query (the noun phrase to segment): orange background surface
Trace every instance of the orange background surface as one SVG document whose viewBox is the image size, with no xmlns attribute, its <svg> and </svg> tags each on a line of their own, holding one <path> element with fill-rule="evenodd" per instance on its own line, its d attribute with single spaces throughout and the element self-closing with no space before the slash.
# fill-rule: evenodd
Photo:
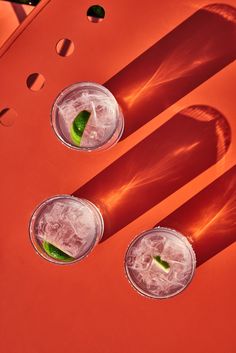
<svg viewBox="0 0 236 353">
<path fill-rule="evenodd" d="M 105 0 L 101 2 L 107 13 L 105 20 L 98 24 L 91 24 L 86 17 L 87 8 L 94 3 L 87 0 L 76 1 L 52 0 L 42 2 L 27 18 L 0 50 L 0 111 L 8 107 L 15 109 L 18 116 L 12 127 L 0 125 L 1 191 L 1 294 L 1 347 L 3 352 L 14 353 L 82 352 L 87 353 L 137 353 L 158 351 L 164 353 L 234 353 L 236 349 L 235 328 L 236 324 L 235 243 L 213 257 L 197 269 L 195 278 L 186 291 L 170 300 L 156 301 L 139 296 L 130 286 L 125 277 L 123 265 L 125 250 L 135 235 L 144 230 L 152 227 L 236 164 L 236 122 L 235 115 L 236 65 L 234 61 L 122 141 L 111 150 L 97 154 L 85 154 L 67 149 L 55 137 L 49 123 L 51 104 L 60 90 L 77 81 L 87 80 L 104 83 L 201 7 L 207 5 L 207 1 L 169 1 L 161 2 L 148 0 L 143 3 L 132 0 L 111 1 Z M 179 111 L 193 104 L 203 104 L 212 106 L 222 112 L 230 124 L 232 135 L 231 145 L 224 158 L 99 245 L 87 259 L 75 265 L 62 267 L 49 264 L 34 253 L 28 238 L 28 223 L 34 207 L 47 197 L 62 193 L 71 194 L 161 126 Z M 57 55 L 55 47 L 60 38 L 68 38 L 74 41 L 75 51 L 71 56 L 64 58 Z M 29 90 L 26 84 L 27 76 L 36 72 L 43 74 L 46 80 L 44 88 L 36 93 Z M 2 43 L 18 23 L 8 4 L 1 3 L 1 8 L 10 12 L 2 23 L 6 31 L 1 36 Z M 228 1 L 229 5 L 236 6 L 236 1 Z"/>
</svg>

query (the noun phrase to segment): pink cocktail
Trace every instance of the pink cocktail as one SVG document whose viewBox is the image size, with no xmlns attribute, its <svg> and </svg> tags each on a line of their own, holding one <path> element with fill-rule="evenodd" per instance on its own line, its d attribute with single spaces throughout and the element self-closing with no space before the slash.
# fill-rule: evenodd
<svg viewBox="0 0 236 353">
<path fill-rule="evenodd" d="M 67 195 L 59 195 L 46 200 L 37 207 L 32 216 L 30 224 L 30 237 L 33 245 L 37 253 L 47 260 L 59 264 L 65 264 L 77 262 L 86 256 L 94 247 L 102 237 L 104 228 L 102 215 L 96 206 L 87 200 Z"/>
<path fill-rule="evenodd" d="M 53 128 L 58 138 L 68 147 L 82 151 L 91 151 L 108 149 L 117 143 L 121 137 L 124 127 L 124 120 L 122 112 L 115 98 L 109 90 L 103 86 L 99 84 L 91 82 L 79 82 L 68 87 L 63 90 L 56 99 L 53 105 L 51 116 L 51 120 Z"/>
<path fill-rule="evenodd" d="M 152 298 L 169 298 L 183 291 L 190 282 L 194 273 L 196 265 L 196 259 L 195 254 L 189 241 L 181 234 L 174 230 L 158 227 L 141 234 L 133 240 L 128 249 L 125 258 L 125 267 L 126 273 L 131 284 L 139 293 Z"/>
</svg>

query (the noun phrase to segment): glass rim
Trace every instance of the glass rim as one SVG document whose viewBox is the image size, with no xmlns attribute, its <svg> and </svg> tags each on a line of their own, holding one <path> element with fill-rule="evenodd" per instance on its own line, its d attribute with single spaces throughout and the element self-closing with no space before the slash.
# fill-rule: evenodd
<svg viewBox="0 0 236 353">
<path fill-rule="evenodd" d="M 106 150 L 110 148 L 116 144 L 120 139 L 123 133 L 124 129 L 124 118 L 122 110 L 115 97 L 110 90 L 101 84 L 96 82 L 88 81 L 79 81 L 67 86 L 59 92 L 53 102 L 50 112 L 50 121 L 51 127 L 54 133 L 59 140 L 66 146 L 71 149 L 78 151 L 85 152 L 97 152 L 102 150 Z M 92 85 L 100 89 L 106 93 L 109 97 L 113 99 L 116 106 L 116 116 L 118 116 L 116 120 L 116 126 L 112 135 L 100 145 L 88 147 L 84 146 L 77 146 L 72 144 L 62 137 L 57 128 L 56 123 L 56 110 L 58 107 L 56 104 L 62 94 L 66 93 L 70 93 L 75 88 L 82 84 L 87 85 Z M 107 147 L 104 147 L 113 137 L 115 133 L 119 126 L 120 121 L 121 123 L 121 128 L 119 133 L 116 139 L 112 145 Z"/>
<path fill-rule="evenodd" d="M 184 291 L 190 284 L 191 283 L 196 270 L 196 266 L 197 262 L 195 250 L 194 252 L 191 242 L 189 241 L 187 236 L 185 236 L 180 232 L 174 229 L 166 227 L 158 226 L 154 226 L 156 227 L 141 232 L 134 238 L 132 240 L 129 244 L 124 257 L 124 269 L 125 275 L 132 288 L 141 295 L 146 298 L 156 300 L 163 300 L 172 298 Z M 170 233 L 176 236 L 180 239 L 183 240 L 186 245 L 187 246 L 193 261 L 192 262 L 193 266 L 192 267 L 191 275 L 189 279 L 187 284 L 182 288 L 176 292 L 172 294 L 165 296 L 156 296 L 144 290 L 137 285 L 130 275 L 126 261 L 127 254 L 128 254 L 131 247 L 141 238 L 150 233 L 156 232 L 160 232 L 158 231 L 163 231 L 169 233 Z"/>
<path fill-rule="evenodd" d="M 35 207 L 28 224 L 28 232 L 31 244 L 32 244 L 33 248 L 38 255 L 49 262 L 58 265 L 71 265 L 75 263 L 79 262 L 88 256 L 92 251 L 98 242 L 100 242 L 103 236 L 104 232 L 104 221 L 101 213 L 99 209 L 95 204 L 88 200 L 83 198 L 79 198 L 75 196 L 66 194 L 58 194 L 45 199 Z M 78 200 L 87 203 L 94 208 L 97 213 L 99 219 L 101 223 L 101 234 L 99 235 L 97 234 L 88 250 L 80 257 L 71 261 L 58 261 L 57 259 L 51 258 L 48 254 L 48 258 L 44 253 L 43 250 L 41 251 L 37 248 L 34 230 L 34 225 L 35 221 L 33 218 L 37 219 L 37 213 L 43 210 L 44 206 L 50 202 L 57 199 L 70 199 L 78 202 Z"/>
</svg>

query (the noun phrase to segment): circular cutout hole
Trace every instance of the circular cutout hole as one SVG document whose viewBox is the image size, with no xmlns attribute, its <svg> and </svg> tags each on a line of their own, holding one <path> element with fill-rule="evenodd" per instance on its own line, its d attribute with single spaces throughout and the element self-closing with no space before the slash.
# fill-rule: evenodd
<svg viewBox="0 0 236 353">
<path fill-rule="evenodd" d="M 104 20 L 105 16 L 105 11 L 103 7 L 99 5 L 93 5 L 88 9 L 87 14 L 88 20 L 93 23 L 98 23 Z"/>
<path fill-rule="evenodd" d="M 6 127 L 10 127 L 14 124 L 16 119 L 18 115 L 14 109 L 10 108 L 4 108 L 4 109 L 0 111 L 0 125 L 2 125 Z"/>
<path fill-rule="evenodd" d="M 63 57 L 67 57 L 71 55 L 74 51 L 75 47 L 74 48 L 74 43 L 69 39 L 64 38 L 66 39 L 62 39 L 57 43 L 56 48 L 56 50 L 57 54 Z"/>
<path fill-rule="evenodd" d="M 33 91 L 38 91 L 42 89 L 44 87 L 45 83 L 45 79 L 43 75 L 39 73 L 34 73 L 30 75 L 29 75 L 26 82 L 29 89 Z"/>
</svg>

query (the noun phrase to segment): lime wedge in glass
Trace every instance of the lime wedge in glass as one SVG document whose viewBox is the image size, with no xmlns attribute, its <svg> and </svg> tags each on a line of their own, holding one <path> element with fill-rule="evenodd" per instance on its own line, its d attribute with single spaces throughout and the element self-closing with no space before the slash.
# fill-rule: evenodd
<svg viewBox="0 0 236 353">
<path fill-rule="evenodd" d="M 169 263 L 161 259 L 161 256 L 154 256 L 153 258 L 155 262 L 161 269 L 167 273 L 170 271 L 170 267 Z"/>
<path fill-rule="evenodd" d="M 50 257 L 60 260 L 65 261 L 69 261 L 73 260 L 73 258 L 59 249 L 53 245 L 45 241 L 43 243 L 43 247 L 45 251 Z"/>
<path fill-rule="evenodd" d="M 77 115 L 73 121 L 70 131 L 70 135 L 72 140 L 75 144 L 80 145 L 82 136 L 88 121 L 91 114 L 91 113 L 85 110 L 83 110 Z"/>
</svg>

